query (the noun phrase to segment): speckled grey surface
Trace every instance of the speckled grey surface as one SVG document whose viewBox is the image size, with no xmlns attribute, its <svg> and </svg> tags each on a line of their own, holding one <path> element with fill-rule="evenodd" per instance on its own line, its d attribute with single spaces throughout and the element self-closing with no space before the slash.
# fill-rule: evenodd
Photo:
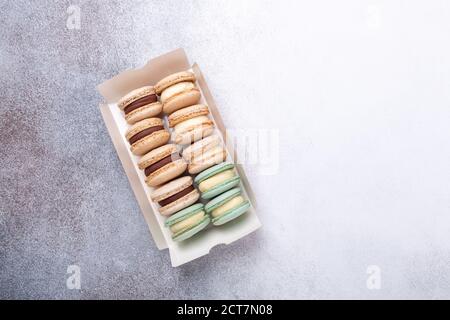
<svg viewBox="0 0 450 320">
<path fill-rule="evenodd" d="M 72 1 L 0 1 L 0 60 L 0 140 L 0 298 L 68 298 L 81 299 L 148 298 L 450 298 L 450 107 L 450 48 L 447 40 L 450 29 L 450 8 L 447 1 L 302 1 Z M 258 213 L 264 225 L 262 230 L 233 244 L 215 249 L 207 256 L 178 268 L 171 268 L 167 251 L 156 250 L 97 108 L 101 99 L 94 86 L 123 70 L 141 66 L 147 59 L 182 46 L 191 58 L 200 64 L 229 128 L 279 128 L 279 168 L 274 175 L 262 175 L 251 165 L 245 165 L 259 201 Z M 74 264 L 81 268 L 81 290 L 70 290 L 66 287 L 67 267 Z M 80 30 L 66 28 L 67 9 L 72 4 L 81 9 Z M 367 286 L 369 265 L 375 265 L 380 270 L 381 288 Z"/>
</svg>

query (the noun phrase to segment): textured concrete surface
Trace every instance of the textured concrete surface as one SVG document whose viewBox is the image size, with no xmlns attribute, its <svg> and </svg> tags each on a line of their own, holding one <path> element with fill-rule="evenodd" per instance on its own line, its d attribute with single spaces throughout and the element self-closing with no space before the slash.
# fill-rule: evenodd
<svg viewBox="0 0 450 320">
<path fill-rule="evenodd" d="M 450 46 L 447 38 L 450 30 L 450 4 L 446 1 L 229 1 L 0 1 L 0 134 L 0 298 L 72 298 L 77 299 L 128 298 L 450 298 Z M 279 130 L 278 168 L 273 175 L 262 175 L 255 165 L 245 165 L 259 201 L 259 215 L 264 225 L 262 230 L 229 246 L 214 249 L 210 255 L 178 268 L 171 268 L 167 251 L 159 252 L 152 241 L 97 108 L 100 99 L 94 86 L 125 69 L 140 66 L 148 59 L 178 47 L 185 47 L 190 57 L 201 65 L 227 125 L 233 128 L 270 128 Z M 68 265 L 79 265 L 81 272 L 81 290 L 69 290 L 66 286 Z M 80 7 L 81 29 L 67 29 L 68 6 Z"/>
</svg>

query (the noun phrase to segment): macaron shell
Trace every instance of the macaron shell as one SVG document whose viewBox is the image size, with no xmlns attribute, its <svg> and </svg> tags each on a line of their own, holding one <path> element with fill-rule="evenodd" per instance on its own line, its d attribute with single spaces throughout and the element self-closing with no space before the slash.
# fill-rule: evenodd
<svg viewBox="0 0 450 320">
<path fill-rule="evenodd" d="M 225 149 L 222 148 L 220 152 L 212 154 L 212 155 L 208 157 L 204 157 L 199 160 L 194 159 L 191 163 L 188 164 L 188 172 L 191 174 L 196 174 L 214 165 L 218 164 L 222 162 L 226 159 L 226 153 Z"/>
<path fill-rule="evenodd" d="M 161 94 L 165 89 L 175 84 L 182 82 L 195 82 L 196 80 L 195 74 L 189 71 L 181 71 L 183 72 L 178 72 L 170 75 L 162 79 L 156 84 L 154 88 L 157 94 Z"/>
<path fill-rule="evenodd" d="M 199 90 L 195 88 L 188 91 L 179 94 L 167 100 L 163 105 L 163 112 L 167 114 L 170 114 L 182 108 L 192 105 L 197 104 L 200 99 L 201 95 Z"/>
<path fill-rule="evenodd" d="M 121 98 L 117 103 L 120 109 L 123 110 L 127 106 L 135 101 L 136 101 L 146 96 L 148 96 L 156 93 L 154 87 L 150 86 L 143 86 L 145 87 L 138 88 L 134 90 L 133 90 Z"/>
<path fill-rule="evenodd" d="M 184 173 L 187 167 L 187 163 L 182 159 L 180 159 L 175 161 L 171 162 L 147 176 L 146 181 L 147 185 L 151 187 L 155 187 L 167 182 L 176 177 Z"/>
<path fill-rule="evenodd" d="M 220 143 L 220 138 L 216 135 L 211 135 L 200 140 L 188 147 L 183 150 L 182 155 L 185 160 L 189 162 L 195 157 L 200 156 L 205 153 L 209 150 L 219 145 Z"/>
<path fill-rule="evenodd" d="M 202 221 L 198 224 L 187 230 L 173 236 L 172 239 L 177 242 L 186 240 L 186 239 L 190 238 L 208 226 L 211 220 L 209 216 L 206 215 Z"/>
<path fill-rule="evenodd" d="M 236 188 L 229 190 L 220 195 L 208 202 L 205 206 L 205 211 L 208 213 L 212 212 L 212 211 L 221 206 L 233 198 L 241 194 L 241 189 L 239 188 Z"/>
<path fill-rule="evenodd" d="M 170 217 L 166 219 L 165 224 L 166 227 L 169 227 L 199 212 L 200 211 L 204 210 L 204 205 L 201 203 L 196 203 L 176 213 Z"/>
<path fill-rule="evenodd" d="M 138 133 L 146 129 L 157 126 L 164 126 L 163 122 L 160 118 L 152 117 L 154 118 L 149 118 L 139 121 L 134 124 L 126 131 L 125 136 L 127 140 L 128 140 Z"/>
<path fill-rule="evenodd" d="M 176 111 L 169 115 L 168 119 L 169 125 L 169 127 L 173 127 L 178 124 L 189 119 L 200 116 L 204 116 L 209 114 L 209 110 L 207 106 L 202 104 L 196 104 L 198 105 L 194 105 L 183 108 Z"/>
<path fill-rule="evenodd" d="M 234 187 L 238 185 L 240 181 L 240 177 L 239 176 L 235 176 L 235 177 L 229 179 L 222 183 L 203 193 L 202 192 L 201 198 L 205 200 L 210 199 Z"/>
<path fill-rule="evenodd" d="M 192 130 L 203 125 L 209 125 L 213 124 L 213 123 L 209 117 L 202 115 L 204 116 L 200 116 L 188 119 L 176 125 L 173 129 L 174 133 L 179 134 L 181 134 Z"/>
<path fill-rule="evenodd" d="M 186 132 L 184 132 L 180 134 L 174 133 L 174 135 L 173 139 L 175 143 L 183 145 L 189 144 L 195 142 L 204 138 L 210 135 L 214 132 L 214 126 L 212 122 L 211 120 L 211 122 L 200 125 Z"/>
<path fill-rule="evenodd" d="M 195 183 L 198 184 L 207 179 L 221 172 L 234 168 L 234 164 L 227 162 L 226 162 L 214 166 L 208 169 L 207 169 L 196 176 L 194 180 Z"/>
<path fill-rule="evenodd" d="M 146 154 L 139 160 L 138 165 L 139 169 L 143 170 L 149 166 L 170 155 L 175 153 L 179 153 L 180 147 L 174 144 L 167 144 L 154 149 Z"/>
<path fill-rule="evenodd" d="M 216 218 L 212 219 L 212 223 L 216 226 L 222 225 L 240 216 L 246 212 L 247 212 L 250 207 L 250 204 L 248 200 L 243 203 L 242 203 L 237 207 L 232 209 L 220 216 Z"/>
<path fill-rule="evenodd" d="M 200 196 L 199 192 L 195 189 L 193 191 L 179 199 L 163 207 L 159 208 L 159 211 L 161 215 L 166 216 L 172 215 L 172 214 L 181 210 L 193 204 L 198 200 Z"/>
<path fill-rule="evenodd" d="M 158 115 L 162 112 L 162 105 L 160 102 L 156 102 L 141 107 L 125 115 L 125 118 L 128 124 L 133 124 L 144 119 L 157 116 Z"/>
<path fill-rule="evenodd" d="M 133 154 L 138 155 L 142 155 L 156 148 L 165 144 L 169 141 L 170 134 L 166 129 L 154 132 L 147 136 L 137 141 L 131 145 L 130 149 Z"/>
<path fill-rule="evenodd" d="M 196 88 L 195 84 L 192 82 L 181 82 L 167 88 L 161 93 L 160 98 L 161 103 L 165 104 L 167 101 L 174 97 L 178 95 Z"/>
<path fill-rule="evenodd" d="M 193 184 L 193 179 L 189 176 L 185 176 L 178 178 L 169 182 L 154 190 L 150 195 L 151 199 L 155 202 L 159 202 L 187 188 Z"/>
</svg>

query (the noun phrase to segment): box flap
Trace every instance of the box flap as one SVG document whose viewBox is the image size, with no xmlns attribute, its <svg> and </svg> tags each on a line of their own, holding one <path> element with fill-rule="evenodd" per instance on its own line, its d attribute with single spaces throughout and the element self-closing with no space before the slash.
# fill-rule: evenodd
<svg viewBox="0 0 450 320">
<path fill-rule="evenodd" d="M 180 48 L 160 56 L 151 60 L 144 66 L 138 69 L 128 70 L 121 73 L 97 86 L 97 89 L 104 98 L 107 103 L 115 103 L 123 96 L 129 92 L 137 88 L 148 85 L 153 85 L 164 77 L 181 70 L 186 70 L 190 68 L 190 65 L 184 49 Z"/>
</svg>

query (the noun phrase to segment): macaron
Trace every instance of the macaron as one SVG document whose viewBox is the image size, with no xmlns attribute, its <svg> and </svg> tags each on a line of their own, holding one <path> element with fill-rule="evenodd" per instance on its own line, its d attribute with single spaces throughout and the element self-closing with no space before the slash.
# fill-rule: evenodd
<svg viewBox="0 0 450 320">
<path fill-rule="evenodd" d="M 204 210 L 204 205 L 200 203 L 197 203 L 182 210 L 173 215 L 166 220 L 165 226 L 169 228 L 172 234 L 172 239 L 175 241 L 182 241 L 188 239 L 202 230 L 207 227 L 210 222 L 210 218 Z"/>
<path fill-rule="evenodd" d="M 175 143 L 184 145 L 192 143 L 212 134 L 214 130 L 214 124 L 212 120 L 208 118 L 207 114 L 209 113 L 207 105 L 196 105 L 190 107 L 184 108 L 169 116 L 169 122 L 173 127 L 173 134 L 172 138 Z"/>
<path fill-rule="evenodd" d="M 162 104 L 158 101 L 155 89 L 151 86 L 146 86 L 139 88 L 132 91 L 127 94 L 118 101 L 118 105 L 120 109 L 124 112 L 126 121 L 130 124 L 133 124 L 137 122 L 146 118 L 154 117 L 161 113 L 162 109 Z"/>
<path fill-rule="evenodd" d="M 188 106 L 196 104 L 200 99 L 201 95 L 199 90 L 195 85 L 196 79 L 194 73 L 187 71 L 183 71 L 168 76 L 159 81 L 155 86 L 156 93 L 160 95 L 160 100 L 163 105 L 163 109 L 164 113 L 169 114 L 173 113 L 175 111 Z"/>
<path fill-rule="evenodd" d="M 221 144 L 220 138 L 216 135 L 212 135 L 196 142 L 185 149 L 182 154 L 184 159 L 188 162 L 188 170 L 190 174 L 196 174 L 216 164 L 223 162 L 226 158 L 227 154 L 225 148 Z"/>
<path fill-rule="evenodd" d="M 140 121 L 131 126 L 127 131 L 125 135 L 131 146 L 130 149 L 133 154 L 138 155 L 142 155 L 147 152 L 168 142 L 170 135 L 168 131 L 164 128 L 162 120 L 159 118 L 149 118 Z"/>
<path fill-rule="evenodd" d="M 141 158 L 138 163 L 138 167 L 143 170 L 146 177 L 145 181 L 149 186 L 154 187 L 162 184 L 182 174 L 187 169 L 187 163 L 179 154 L 179 146 L 172 144 L 167 144 L 151 151 Z"/>
<path fill-rule="evenodd" d="M 169 127 L 173 127 L 178 124 L 188 119 L 200 116 L 205 116 L 209 114 L 209 107 L 203 104 L 198 104 L 187 107 L 183 108 L 174 112 L 168 116 Z"/>
<path fill-rule="evenodd" d="M 155 202 L 157 202 L 160 206 L 159 210 L 160 214 L 167 216 L 172 214 L 193 204 L 197 201 L 200 195 L 198 191 L 194 188 L 193 183 L 193 178 L 189 176 L 185 176 L 171 181 L 153 191 L 151 195 L 151 199 Z"/>
<path fill-rule="evenodd" d="M 189 71 L 182 71 L 180 72 L 174 73 L 167 76 L 159 81 L 155 86 L 155 90 L 158 95 L 160 95 L 164 90 L 173 85 L 182 82 L 195 82 L 196 78 L 194 73 Z"/>
<path fill-rule="evenodd" d="M 240 188 L 234 188 L 216 197 L 210 201 L 205 205 L 205 211 L 212 216 L 212 223 L 215 225 L 221 225 L 230 221 L 240 216 L 246 212 L 250 208 L 250 204 L 248 200 L 244 199 Z"/>
<path fill-rule="evenodd" d="M 201 199 L 210 199 L 238 185 L 240 181 L 240 177 L 236 173 L 234 170 L 234 164 L 230 163 L 221 163 L 203 171 L 195 177 L 194 181 L 198 186 L 198 188 L 201 193 Z"/>
</svg>

